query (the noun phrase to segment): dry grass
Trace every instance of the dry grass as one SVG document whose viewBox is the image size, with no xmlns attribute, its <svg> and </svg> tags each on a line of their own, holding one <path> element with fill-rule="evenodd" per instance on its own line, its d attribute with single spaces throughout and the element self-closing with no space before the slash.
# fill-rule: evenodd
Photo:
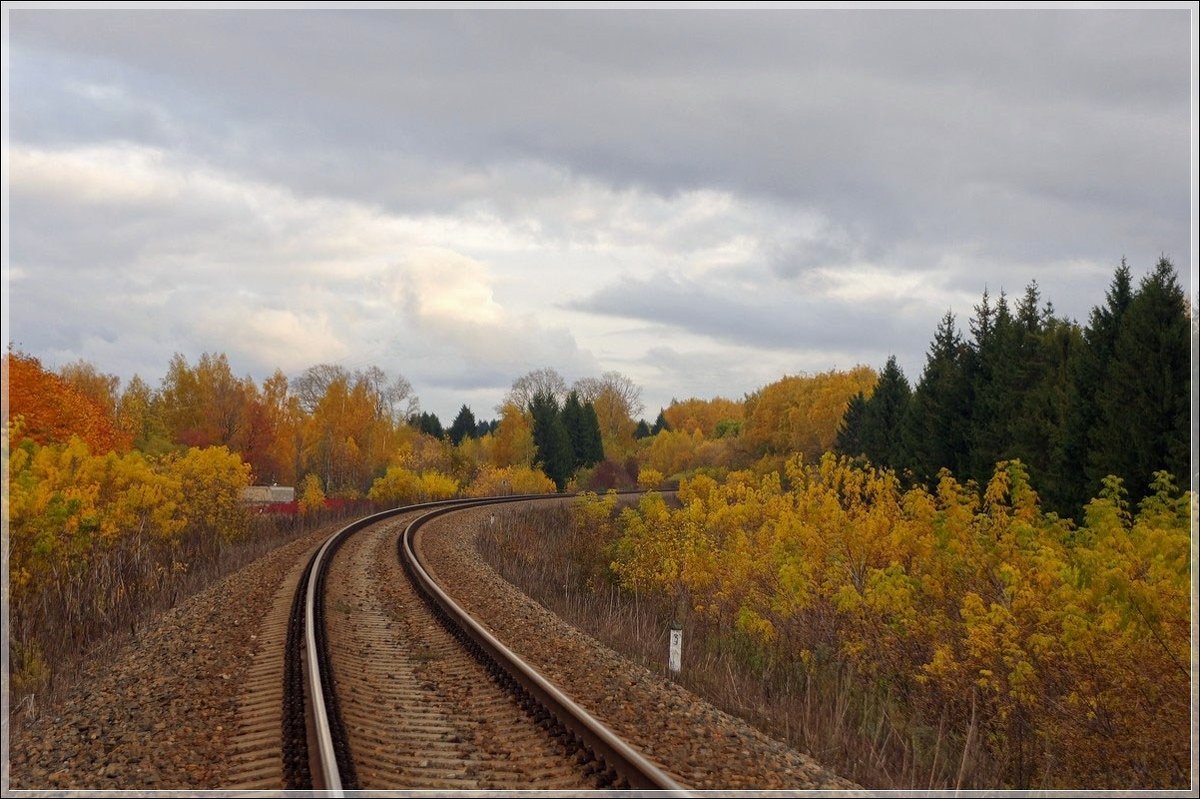
<svg viewBox="0 0 1200 799">
<path fill-rule="evenodd" d="M 138 627 L 277 547 L 323 527 L 333 530 L 351 515 L 362 515 L 362 508 L 320 512 L 307 517 L 265 516 L 247 519 L 247 532 L 230 541 L 220 541 L 208 536 L 185 536 L 178 546 L 166 546 L 143 540 L 104 550 L 96 549 L 86 573 L 65 576 L 55 585 L 44 586 L 19 607 L 9 608 L 10 696 L 13 723 L 20 724 L 36 718 L 40 710 L 53 706 L 74 684 L 84 665 L 116 651 L 137 633 Z"/>
<path fill-rule="evenodd" d="M 736 639 L 693 617 L 686 622 L 682 671 L 675 679 L 691 691 L 870 789 L 951 789 L 1003 784 L 1001 777 L 985 758 L 973 729 L 949 729 L 945 720 L 915 721 L 896 697 L 865 685 L 844 663 L 806 669 L 799 661 L 768 663 L 753 645 Z M 604 542 L 594 542 L 576 533 L 568 506 L 537 508 L 508 508 L 495 512 L 496 523 L 481 526 L 478 537 L 480 552 L 499 574 L 565 620 L 654 672 L 667 675 L 668 632 L 675 615 L 672 605 L 619 589 L 610 577 Z"/>
</svg>

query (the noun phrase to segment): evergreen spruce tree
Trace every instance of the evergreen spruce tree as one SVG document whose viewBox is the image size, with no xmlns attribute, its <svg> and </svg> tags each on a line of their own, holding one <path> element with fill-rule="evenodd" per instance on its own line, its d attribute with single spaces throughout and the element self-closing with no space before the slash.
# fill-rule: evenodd
<svg viewBox="0 0 1200 799">
<path fill-rule="evenodd" d="M 860 429 L 860 444 L 863 452 L 871 462 L 878 466 L 899 469 L 904 458 L 904 451 L 901 431 L 911 398 L 911 389 L 907 380 L 897 364 L 895 356 L 891 356 L 880 374 L 872 396 L 865 402 Z"/>
<path fill-rule="evenodd" d="M 477 423 L 473 414 L 469 408 L 464 403 L 448 431 L 452 443 L 456 446 L 461 443 L 464 438 L 472 438 L 476 436 Z"/>
<path fill-rule="evenodd" d="M 597 413 L 593 403 L 589 402 L 583 406 L 585 420 L 584 453 L 584 463 L 590 466 L 605 460 L 602 435 Z"/>
<path fill-rule="evenodd" d="M 1072 369 L 1083 341 L 1077 324 L 1054 317 L 1052 305 L 1043 306 L 1036 281 L 1029 284 L 1012 314 L 1003 293 L 993 307 L 986 290 L 970 324 L 973 337 L 966 362 L 972 400 L 967 438 L 968 452 L 964 475 L 983 485 L 991 478 L 997 461 L 1019 458 L 1029 469 L 1031 480 L 1047 506 L 1062 513 L 1074 512 L 1069 498 L 1072 475 L 1079 467 L 1071 465 L 1066 453 L 1066 431 L 1074 400 Z"/>
<path fill-rule="evenodd" d="M 665 416 L 665 412 L 661 409 L 651 430 L 651 434 L 655 435 L 664 430 L 671 430 L 671 427 Z"/>
<path fill-rule="evenodd" d="M 562 420 L 571 444 L 572 454 L 572 469 L 578 469 L 583 463 L 584 435 L 584 416 L 583 407 L 576 391 L 572 390 L 564 401 L 561 413 Z"/>
<path fill-rule="evenodd" d="M 1065 376 L 1056 361 L 1060 355 L 1049 343 L 1052 329 L 1065 326 L 1065 322 L 1053 319 L 1051 308 L 1042 306 L 1040 292 L 1035 280 L 1027 286 L 1023 297 L 1017 305 L 1014 341 L 1003 371 L 1006 378 L 999 388 L 1005 395 L 1003 424 L 1006 431 L 1006 445 L 1000 454 L 1000 459 L 1020 459 L 1028 469 L 1032 485 L 1045 497 L 1048 488 L 1055 494 L 1057 488 L 1049 485 L 1049 476 L 1052 462 L 1061 457 L 1066 412 L 1062 381 Z M 1070 333 L 1058 337 L 1064 348 L 1060 358 L 1069 358 Z"/>
<path fill-rule="evenodd" d="M 537 461 L 543 471 L 555 484 L 559 491 L 563 490 L 573 470 L 573 455 L 570 439 L 562 418 L 557 402 L 553 394 L 540 390 L 531 400 L 530 411 L 533 418 L 533 434 Z"/>
<path fill-rule="evenodd" d="M 862 425 L 868 401 L 860 390 L 850 400 L 840 422 L 835 441 L 835 449 L 840 453 L 854 457 L 863 456 L 865 452 L 862 441 Z"/>
<path fill-rule="evenodd" d="M 425 412 L 408 417 L 408 424 L 421 432 L 432 436 L 436 438 L 442 438 L 445 432 L 436 414 Z"/>
<path fill-rule="evenodd" d="M 1106 382 L 1115 353 L 1118 334 L 1134 294 L 1131 271 L 1123 257 L 1106 294 L 1106 304 L 1092 309 L 1087 327 L 1083 331 L 1084 344 L 1074 372 L 1074 393 L 1076 401 L 1069 424 L 1066 447 L 1068 460 L 1078 465 L 1077 479 L 1072 491 L 1073 504 L 1081 508 L 1098 489 L 1106 474 L 1107 459 L 1098 448 L 1098 427 L 1101 416 L 1098 398 Z"/>
<path fill-rule="evenodd" d="M 640 419 L 634 431 L 634 438 L 639 440 L 650 436 L 651 432 L 650 427 L 644 419 Z"/>
<path fill-rule="evenodd" d="M 598 446 L 600 435 L 597 416 L 591 403 L 581 404 L 577 391 L 571 391 L 564 404 L 562 411 L 562 419 L 570 440 L 573 454 L 573 469 L 591 466 L 603 459 L 602 445 Z"/>
<path fill-rule="evenodd" d="M 960 475 L 967 458 L 967 433 L 971 405 L 970 388 L 964 368 L 966 348 L 955 326 L 953 313 L 948 312 L 938 325 L 921 379 L 911 398 L 901 434 L 900 459 L 896 469 L 910 468 L 918 480 L 932 483 L 942 467 Z"/>
<path fill-rule="evenodd" d="M 1020 328 L 1009 309 L 1006 295 L 1002 292 L 994 307 L 990 307 L 986 290 L 971 325 L 973 337 L 969 367 L 972 400 L 968 438 L 968 456 L 964 475 L 983 485 L 990 479 L 996 463 L 1006 458 L 1011 449 L 1011 421 L 1019 404 L 1021 391 L 1019 355 Z"/>
<path fill-rule="evenodd" d="M 1169 470 L 1180 486 L 1189 484 L 1190 321 L 1186 302 L 1173 265 L 1164 256 L 1140 285 L 1119 322 L 1112 358 L 1097 395 L 1097 422 L 1089 438 L 1089 463 L 1093 474 L 1115 474 L 1123 479 L 1132 499 L 1144 497 L 1155 470 Z"/>
<path fill-rule="evenodd" d="M 1052 306 L 1047 305 L 1039 334 L 1034 343 L 1030 362 L 1036 367 L 1029 373 L 1029 382 L 1013 424 L 1012 457 L 1019 457 L 1028 467 L 1031 482 L 1040 495 L 1043 507 L 1064 516 L 1074 515 L 1081 509 L 1073 500 L 1075 486 L 1081 473 L 1080 463 L 1069 458 L 1067 447 L 1070 422 L 1076 400 L 1073 374 L 1083 346 L 1082 330 L 1074 322 L 1054 317 Z"/>
</svg>

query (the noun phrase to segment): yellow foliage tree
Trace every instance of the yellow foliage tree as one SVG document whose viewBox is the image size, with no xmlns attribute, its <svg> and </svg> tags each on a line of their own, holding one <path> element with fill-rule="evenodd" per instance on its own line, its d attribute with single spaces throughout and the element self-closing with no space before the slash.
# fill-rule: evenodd
<svg viewBox="0 0 1200 799">
<path fill-rule="evenodd" d="M 511 466 L 529 467 L 533 464 L 536 452 L 532 429 L 532 419 L 529 413 L 510 402 L 501 407 L 501 418 L 497 429 L 491 436 L 490 460 L 493 466 L 500 468 Z"/>
<path fill-rule="evenodd" d="M 389 467 L 384 476 L 375 480 L 368 494 L 368 498 L 377 503 L 388 504 L 396 506 L 451 498 L 458 495 L 460 486 L 455 478 L 435 470 L 427 470 L 419 473 L 399 466 Z"/>
<path fill-rule="evenodd" d="M 719 425 L 723 422 L 732 422 L 740 424 L 744 418 L 744 404 L 727 399 L 718 397 L 710 400 L 694 398 L 682 401 L 673 401 L 663 412 L 671 430 L 690 433 L 698 430 L 707 438 L 715 438 Z"/>
<path fill-rule="evenodd" d="M 298 505 L 299 510 L 302 515 L 309 515 L 325 508 L 325 496 L 320 479 L 316 474 L 308 473 L 304 478 L 301 484 Z"/>
<path fill-rule="evenodd" d="M 662 487 L 665 478 L 662 472 L 652 468 L 640 469 L 638 476 L 638 487 L 642 489 L 649 490 Z"/>
<path fill-rule="evenodd" d="M 731 472 L 722 483 L 704 475 L 682 481 L 675 509 L 653 494 L 622 513 L 611 569 L 623 586 L 681 603 L 736 640 L 752 642 L 765 662 L 790 662 L 807 669 L 852 667 L 863 688 L 906 698 L 905 712 L 918 724 L 942 721 L 961 742 L 972 725 L 980 731 L 972 738 L 1015 788 L 1184 784 L 1189 772 L 1189 518 L 1194 500 L 1161 472 L 1135 517 L 1125 505 L 1119 481 L 1111 477 L 1080 528 L 1043 510 L 1020 461 L 1000 462 L 981 496 L 943 471 L 935 491 L 902 488 L 895 475 L 828 455 L 812 465 L 794 457 L 780 473 Z M 585 515 L 579 529 L 595 526 Z"/>
<path fill-rule="evenodd" d="M 167 458 L 166 472 L 180 482 L 180 509 L 189 522 L 189 536 L 196 542 L 226 542 L 239 538 L 247 530 L 247 518 L 240 505 L 243 489 L 250 484 L 251 468 L 235 453 L 222 447 L 191 448 L 184 454 Z"/>
<path fill-rule="evenodd" d="M 468 496 L 477 497 L 522 494 L 556 493 L 556 485 L 544 473 L 526 466 L 510 466 L 499 468 L 485 464 L 465 491 Z"/>
<path fill-rule="evenodd" d="M 21 434 L 19 421 L 5 429 L 4 448 L 10 490 L 3 508 L 9 535 L 11 650 L 15 683 L 31 689 L 49 673 L 45 665 L 101 635 L 190 565 L 245 529 L 246 519 L 239 505 L 241 490 L 248 482 L 249 467 L 225 448 L 195 450 L 154 462 L 137 451 L 92 453 L 84 440 L 74 436 L 64 443 L 42 444 Z"/>
<path fill-rule="evenodd" d="M 860 391 L 869 394 L 877 381 L 876 373 L 867 366 L 858 366 L 848 372 L 833 370 L 810 376 L 790 376 L 762 388 L 746 399 L 742 437 L 748 447 L 760 453 L 771 452 L 789 454 L 800 453 L 813 462 L 823 453 L 832 449 L 838 429 L 850 399 Z"/>
</svg>

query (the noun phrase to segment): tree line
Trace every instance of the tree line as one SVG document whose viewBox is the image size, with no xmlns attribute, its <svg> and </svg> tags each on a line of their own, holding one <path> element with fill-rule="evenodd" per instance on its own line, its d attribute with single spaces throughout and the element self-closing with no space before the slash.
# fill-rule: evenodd
<svg viewBox="0 0 1200 799">
<path fill-rule="evenodd" d="M 1164 256 L 1135 289 L 1125 259 L 1115 271 L 1104 304 L 1093 309 L 1085 326 L 1056 315 L 1051 303 L 1043 303 L 1035 281 L 1013 306 L 1003 293 L 994 302 L 985 291 L 969 322 L 969 339 L 958 331 L 953 314 L 947 313 L 937 327 L 920 380 L 912 387 L 892 356 L 886 363 L 872 391 L 857 393 L 848 404 L 837 435 L 836 450 L 903 473 L 910 482 L 934 485 L 942 468 L 984 486 L 997 462 L 1018 459 L 1025 465 L 1045 507 L 1064 516 L 1077 517 L 1108 475 L 1118 476 L 1135 501 L 1148 494 L 1155 471 L 1166 470 L 1180 486 L 1189 484 L 1190 333 L 1194 321 L 1173 265 Z"/>
</svg>

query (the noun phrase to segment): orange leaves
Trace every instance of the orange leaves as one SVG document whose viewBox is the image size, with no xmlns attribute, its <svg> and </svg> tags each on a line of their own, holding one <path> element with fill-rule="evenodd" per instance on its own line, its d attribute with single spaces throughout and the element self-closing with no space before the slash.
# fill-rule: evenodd
<svg viewBox="0 0 1200 799">
<path fill-rule="evenodd" d="M 66 443 L 73 434 L 83 440 L 93 452 L 125 451 L 130 447 L 130 436 L 119 429 L 112 415 L 97 400 L 73 386 L 59 376 L 44 370 L 36 358 L 11 351 L 5 354 L 4 364 L 9 392 L 9 422 L 21 418 L 20 435 L 42 444 Z"/>
</svg>

